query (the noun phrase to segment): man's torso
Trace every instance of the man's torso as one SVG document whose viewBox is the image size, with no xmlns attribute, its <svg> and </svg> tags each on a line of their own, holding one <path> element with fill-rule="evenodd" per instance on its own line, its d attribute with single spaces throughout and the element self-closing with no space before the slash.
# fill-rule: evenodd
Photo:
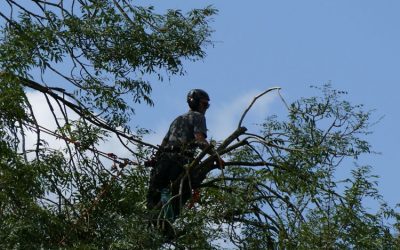
<svg viewBox="0 0 400 250">
<path fill-rule="evenodd" d="M 195 133 L 203 133 L 206 138 L 207 132 L 206 122 L 204 114 L 194 111 L 190 111 L 178 117 L 174 120 L 170 126 L 169 130 L 163 141 L 164 147 L 170 147 L 191 148 L 195 146 Z"/>
</svg>

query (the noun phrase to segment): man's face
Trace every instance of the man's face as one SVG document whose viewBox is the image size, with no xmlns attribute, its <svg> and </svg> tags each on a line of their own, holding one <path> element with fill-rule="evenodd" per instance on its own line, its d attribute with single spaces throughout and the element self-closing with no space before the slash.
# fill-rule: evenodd
<svg viewBox="0 0 400 250">
<path fill-rule="evenodd" d="M 205 114 L 210 105 L 208 100 L 206 99 L 201 99 L 199 105 L 199 112 Z"/>
</svg>

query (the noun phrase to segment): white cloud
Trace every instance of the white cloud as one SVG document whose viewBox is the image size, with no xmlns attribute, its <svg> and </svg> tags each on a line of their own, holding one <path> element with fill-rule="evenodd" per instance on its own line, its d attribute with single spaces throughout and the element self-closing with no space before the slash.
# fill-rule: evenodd
<svg viewBox="0 0 400 250">
<path fill-rule="evenodd" d="M 27 93 L 27 97 L 32 106 L 33 112 L 38 123 L 38 124 L 47 129 L 54 132 L 57 127 L 54 117 L 49 107 L 45 97 L 41 92 L 36 91 L 32 91 Z M 59 149 L 65 146 L 65 142 L 43 132 L 40 133 L 40 137 L 49 143 L 52 148 Z M 37 141 L 36 133 L 31 131 L 26 133 L 26 145 L 28 149 L 34 149 Z M 50 100 L 51 105 L 55 108 L 55 113 L 57 118 L 61 118 L 61 113 L 56 102 L 52 100 Z M 71 114 L 71 118 L 73 119 L 77 117 L 76 114 Z M 64 124 L 61 120 L 57 120 L 62 124 Z"/>
<path fill-rule="evenodd" d="M 227 100 L 221 107 L 212 107 L 215 109 L 210 112 L 210 116 L 207 118 L 208 122 L 208 127 L 210 130 L 210 135 L 217 140 L 222 140 L 231 134 L 237 127 L 240 119 L 244 111 L 250 104 L 255 96 L 259 95 L 262 91 L 252 90 L 235 97 L 231 100 Z M 242 124 L 249 129 L 259 122 L 260 124 L 270 111 L 270 104 L 276 100 L 278 96 L 276 92 L 270 92 L 257 100 L 246 116 Z"/>
<path fill-rule="evenodd" d="M 57 124 L 46 100 L 46 99 L 42 93 L 37 91 L 33 91 L 27 93 L 28 100 L 30 101 L 34 114 L 39 125 L 55 133 L 57 129 Z M 110 136 L 111 137 L 106 138 L 106 142 L 100 143 L 98 149 L 106 153 L 112 153 L 118 156 L 126 158 L 132 156 L 129 152 L 120 142 L 118 138 L 114 135 Z M 66 144 L 65 144 L 64 140 L 55 137 L 42 132 L 40 134 L 41 138 L 48 142 L 49 146 L 54 149 L 60 149 L 65 148 Z M 32 131 L 26 131 L 26 145 L 27 149 L 36 149 L 37 138 L 36 134 Z M 54 112 L 60 125 L 63 126 L 65 124 L 63 116 L 57 103 L 49 97 L 50 102 L 54 109 Z M 72 111 L 68 111 L 68 118 L 71 120 L 75 120 L 79 118 L 77 114 Z"/>
</svg>

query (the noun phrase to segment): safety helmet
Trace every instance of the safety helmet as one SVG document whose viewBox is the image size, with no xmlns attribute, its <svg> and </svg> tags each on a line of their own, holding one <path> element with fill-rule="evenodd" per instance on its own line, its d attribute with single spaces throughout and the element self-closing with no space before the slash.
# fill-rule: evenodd
<svg viewBox="0 0 400 250">
<path fill-rule="evenodd" d="M 205 99 L 209 101 L 210 99 L 208 93 L 201 89 L 191 89 L 187 95 L 187 101 L 190 108 L 197 111 L 199 107 L 201 98 L 202 99 Z"/>
</svg>

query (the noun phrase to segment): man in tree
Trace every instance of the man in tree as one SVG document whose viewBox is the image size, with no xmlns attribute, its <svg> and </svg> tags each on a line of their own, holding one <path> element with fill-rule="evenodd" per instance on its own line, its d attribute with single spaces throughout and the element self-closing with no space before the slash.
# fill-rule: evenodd
<svg viewBox="0 0 400 250">
<path fill-rule="evenodd" d="M 207 133 L 205 114 L 209 106 L 209 96 L 204 90 L 198 89 L 192 89 L 187 96 L 187 100 L 190 110 L 186 113 L 177 117 L 170 126 L 169 130 L 163 140 L 158 153 L 155 166 L 152 170 L 147 197 L 147 205 L 148 209 L 158 208 L 165 205 L 164 212 L 164 217 L 168 219 L 173 219 L 179 212 L 179 206 L 174 206 L 173 211 L 171 205 L 166 205 L 169 201 L 171 197 L 171 184 L 184 172 L 184 166 L 193 160 L 196 148 L 205 149 L 209 144 L 206 139 Z M 191 191 L 190 190 L 183 190 L 185 196 Z M 193 183 L 197 180 L 190 180 Z"/>
</svg>

